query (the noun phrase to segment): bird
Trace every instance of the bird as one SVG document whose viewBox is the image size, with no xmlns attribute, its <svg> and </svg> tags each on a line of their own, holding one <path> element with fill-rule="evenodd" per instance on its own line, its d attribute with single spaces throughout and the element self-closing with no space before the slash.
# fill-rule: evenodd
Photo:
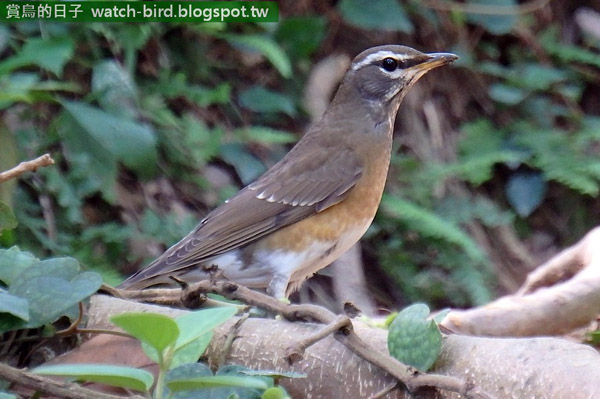
<svg viewBox="0 0 600 399">
<path fill-rule="evenodd" d="M 394 124 L 400 104 L 411 87 L 429 70 L 454 62 L 458 57 L 451 53 L 424 53 L 403 45 L 384 45 L 366 49 L 354 58 L 326 111 L 281 160 L 231 198 L 207 214 L 192 231 L 146 267 L 135 273 L 120 285 L 120 289 L 139 289 L 172 283 L 170 276 L 186 282 L 193 282 L 209 278 L 207 268 L 216 266 L 226 279 L 253 289 L 262 289 L 275 298 L 285 299 L 308 278 L 334 261 L 359 240 L 373 221 L 383 193 L 391 158 Z"/>
</svg>

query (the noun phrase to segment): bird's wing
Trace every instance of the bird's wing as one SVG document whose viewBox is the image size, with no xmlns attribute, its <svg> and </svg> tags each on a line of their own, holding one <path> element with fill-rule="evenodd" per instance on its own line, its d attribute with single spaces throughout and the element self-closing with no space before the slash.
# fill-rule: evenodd
<svg viewBox="0 0 600 399">
<path fill-rule="evenodd" d="M 296 148 L 260 178 L 206 216 L 195 229 L 148 266 L 126 280 L 120 287 L 140 286 L 139 282 L 170 274 L 185 268 L 191 267 L 215 256 L 251 243 L 257 239 L 323 210 L 343 200 L 362 174 L 362 166 L 352 150 L 341 148 L 333 154 L 324 146 L 307 154 L 297 153 L 294 157 L 290 157 Z"/>
</svg>

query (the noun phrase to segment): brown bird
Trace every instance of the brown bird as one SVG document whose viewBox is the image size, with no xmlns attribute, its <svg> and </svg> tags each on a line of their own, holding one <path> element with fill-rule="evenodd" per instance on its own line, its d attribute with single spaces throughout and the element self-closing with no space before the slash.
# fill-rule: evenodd
<svg viewBox="0 0 600 399">
<path fill-rule="evenodd" d="M 335 96 L 323 116 L 282 159 L 255 181 L 206 216 L 195 229 L 148 266 L 126 280 L 120 288 L 141 288 L 169 282 L 168 276 L 175 276 L 186 281 L 197 281 L 208 277 L 202 266 L 216 265 L 228 279 L 251 288 L 266 288 L 270 295 L 281 298 L 298 288 L 303 281 L 331 263 L 360 239 L 372 222 L 382 197 L 391 155 L 393 126 L 399 105 L 412 85 L 429 70 L 452 62 L 459 57 L 449 53 L 424 53 L 401 45 L 387 45 L 366 49 L 353 60 Z"/>
</svg>

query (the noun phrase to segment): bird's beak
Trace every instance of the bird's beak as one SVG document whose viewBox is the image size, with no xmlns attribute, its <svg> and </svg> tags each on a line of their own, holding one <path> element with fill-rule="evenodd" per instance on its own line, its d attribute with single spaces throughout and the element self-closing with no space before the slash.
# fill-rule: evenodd
<svg viewBox="0 0 600 399">
<path fill-rule="evenodd" d="M 430 58 L 415 66 L 418 69 L 425 72 L 430 70 L 453 62 L 459 58 L 457 55 L 450 53 L 429 53 L 426 55 Z"/>
</svg>

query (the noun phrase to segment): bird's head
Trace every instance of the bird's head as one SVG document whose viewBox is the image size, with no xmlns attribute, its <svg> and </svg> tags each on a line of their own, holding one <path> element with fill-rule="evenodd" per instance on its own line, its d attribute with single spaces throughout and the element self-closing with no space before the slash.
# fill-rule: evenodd
<svg viewBox="0 0 600 399">
<path fill-rule="evenodd" d="M 397 45 L 386 45 L 370 48 L 357 55 L 352 62 L 340 88 L 340 94 L 344 97 L 357 97 L 370 108 L 378 114 L 389 116 L 395 114 L 402 100 L 410 88 L 419 78 L 432 69 L 452 62 L 459 57 L 450 53 L 423 53 L 409 47 Z"/>
</svg>

